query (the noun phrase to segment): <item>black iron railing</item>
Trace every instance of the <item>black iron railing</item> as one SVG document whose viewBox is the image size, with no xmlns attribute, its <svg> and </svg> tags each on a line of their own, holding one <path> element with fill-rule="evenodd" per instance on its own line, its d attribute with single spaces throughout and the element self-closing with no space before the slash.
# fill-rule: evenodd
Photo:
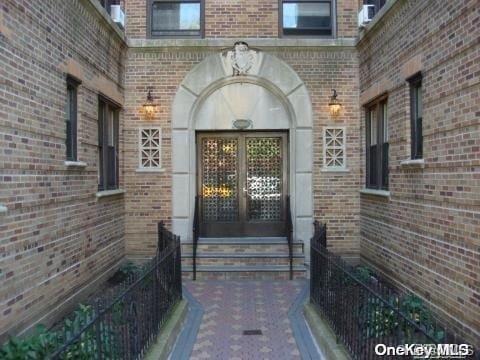
<svg viewBox="0 0 480 360">
<path fill-rule="evenodd" d="M 289 264 L 290 280 L 294 279 L 293 278 L 293 225 L 291 212 L 290 201 L 290 196 L 286 196 L 286 223 L 287 239 L 288 243 L 289 259 Z"/>
<path fill-rule="evenodd" d="M 198 242 L 200 231 L 200 219 L 199 206 L 200 197 L 196 195 L 195 200 L 194 214 L 193 225 L 193 233 L 192 250 L 192 254 L 193 280 L 196 280 L 196 258 L 197 252 Z"/>
<path fill-rule="evenodd" d="M 131 274 L 114 295 L 97 299 L 90 311 L 86 313 L 87 318 L 84 324 L 75 329 L 75 325 L 58 332 L 58 343 L 61 344 L 49 359 L 114 359 L 136 360 L 143 357 L 148 347 L 158 334 L 162 325 L 165 321 L 176 303 L 182 298 L 181 263 L 180 243 L 179 238 L 171 233 L 160 223 L 158 227 L 159 248 L 155 257 L 141 268 L 142 270 Z"/>
<path fill-rule="evenodd" d="M 400 293 L 384 282 L 369 274 L 363 276 L 358 267 L 354 267 L 349 265 L 339 257 L 329 252 L 326 247 L 326 225 L 315 224 L 315 231 L 314 236 L 311 240 L 311 271 L 310 302 L 318 306 L 319 311 L 329 323 L 338 337 L 344 344 L 354 359 L 376 359 L 374 349 L 376 344 L 384 344 L 388 346 L 396 346 L 404 344 L 427 344 L 450 343 L 459 344 L 458 339 L 430 317 L 425 316 L 424 310 L 415 301 L 420 300 L 410 294 Z M 407 302 L 413 299 L 413 303 L 408 306 Z"/>
</svg>

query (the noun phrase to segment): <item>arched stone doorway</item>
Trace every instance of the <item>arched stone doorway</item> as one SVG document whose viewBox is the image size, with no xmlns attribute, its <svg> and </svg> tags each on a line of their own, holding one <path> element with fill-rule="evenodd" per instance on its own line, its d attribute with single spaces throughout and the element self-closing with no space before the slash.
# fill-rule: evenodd
<svg viewBox="0 0 480 360">
<path fill-rule="evenodd" d="M 242 73 L 232 67 L 232 52 L 224 52 L 209 56 L 190 71 L 182 82 L 173 102 L 172 115 L 172 160 L 173 180 L 172 203 L 173 212 L 172 217 L 173 231 L 181 236 L 183 241 L 190 241 L 192 237 L 192 228 L 196 187 L 196 156 L 195 135 L 197 131 L 208 130 L 222 130 L 235 131 L 234 121 L 238 119 L 252 120 L 248 130 L 288 130 L 289 142 L 289 179 L 288 183 L 294 227 L 294 237 L 308 244 L 312 231 L 313 212 L 312 171 L 313 162 L 312 151 L 312 111 L 310 99 L 305 85 L 293 69 L 277 57 L 259 51 L 249 50 L 250 67 Z"/>
</svg>

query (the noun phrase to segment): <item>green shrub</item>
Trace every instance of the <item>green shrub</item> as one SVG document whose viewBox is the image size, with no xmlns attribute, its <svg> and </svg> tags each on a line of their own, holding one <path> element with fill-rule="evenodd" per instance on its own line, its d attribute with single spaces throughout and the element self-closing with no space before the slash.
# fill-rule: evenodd
<svg viewBox="0 0 480 360">
<path fill-rule="evenodd" d="M 412 294 L 408 294 L 401 297 L 395 295 L 391 295 L 385 299 L 388 305 L 376 298 L 372 297 L 366 298 L 364 305 L 360 308 L 359 317 L 360 324 L 367 338 L 374 338 L 396 334 L 401 334 L 403 337 L 403 342 L 409 343 L 416 342 L 424 342 L 428 340 L 422 333 L 413 327 L 411 323 L 402 320 L 397 313 L 395 309 L 399 309 L 402 314 L 414 323 L 425 333 L 438 342 L 443 341 L 445 334 L 443 330 L 438 330 L 431 312 L 425 305 L 422 299 Z"/>
<path fill-rule="evenodd" d="M 33 335 L 27 337 L 21 338 L 16 337 L 12 338 L 0 347 L 0 358 L 3 360 L 29 360 L 44 359 L 50 353 L 55 350 L 57 343 L 57 339 L 55 333 L 48 332 L 44 325 L 37 326 Z"/>
<path fill-rule="evenodd" d="M 370 268 L 366 266 L 356 266 L 354 270 L 354 274 L 353 274 L 358 280 L 367 284 L 371 282 L 375 274 L 373 270 Z"/>
<path fill-rule="evenodd" d="M 410 294 L 403 297 L 401 302 L 400 309 L 402 313 L 415 323 L 421 329 L 431 337 L 435 339 L 437 342 L 441 342 L 444 338 L 445 334 L 443 330 L 437 330 L 433 316 L 429 309 L 424 305 L 423 300 L 412 294 Z M 415 340 L 415 335 L 411 326 L 405 326 L 404 332 L 406 336 L 406 340 Z"/>
<path fill-rule="evenodd" d="M 118 271 L 126 276 L 128 276 L 138 271 L 139 269 L 137 265 L 136 265 L 131 261 L 125 261 L 120 267 Z"/>
<path fill-rule="evenodd" d="M 53 331 L 48 331 L 45 326 L 39 325 L 33 335 L 26 337 L 13 337 L 0 347 L 0 359 L 5 360 L 38 360 L 47 358 L 47 356 L 52 354 L 56 349 L 81 331 L 95 316 L 95 312 L 92 306 L 80 304 L 77 310 L 74 312 L 72 317 L 64 320 L 61 330 Z M 62 355 L 62 359 L 89 360 L 101 353 L 105 359 L 114 358 L 113 350 L 116 346 L 111 346 L 115 338 L 115 333 L 101 322 L 99 325 L 100 333 L 100 347 L 98 346 L 95 335 L 95 325 L 82 333 L 78 340 L 73 343 Z"/>
<path fill-rule="evenodd" d="M 385 336 L 391 335 L 398 325 L 396 310 L 399 300 L 397 296 L 392 295 L 386 299 L 388 305 L 375 297 L 366 297 L 366 303 L 360 308 L 360 322 L 367 338 Z"/>
</svg>

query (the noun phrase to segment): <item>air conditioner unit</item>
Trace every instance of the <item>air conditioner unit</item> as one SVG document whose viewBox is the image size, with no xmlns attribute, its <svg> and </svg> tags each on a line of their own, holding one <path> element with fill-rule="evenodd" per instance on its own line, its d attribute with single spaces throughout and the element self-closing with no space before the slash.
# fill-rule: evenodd
<svg viewBox="0 0 480 360">
<path fill-rule="evenodd" d="M 373 18 L 375 14 L 375 5 L 363 5 L 361 10 L 358 15 L 358 25 L 359 27 L 363 27 L 370 22 Z"/>
<path fill-rule="evenodd" d="M 111 5 L 111 17 L 114 22 L 120 27 L 123 29 L 125 24 L 125 16 L 123 11 L 122 10 L 120 5 Z"/>
</svg>

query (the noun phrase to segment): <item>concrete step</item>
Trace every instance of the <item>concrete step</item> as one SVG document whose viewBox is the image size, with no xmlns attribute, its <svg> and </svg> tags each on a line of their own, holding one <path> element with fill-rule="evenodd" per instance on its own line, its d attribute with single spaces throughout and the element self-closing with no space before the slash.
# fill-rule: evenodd
<svg viewBox="0 0 480 360">
<path fill-rule="evenodd" d="M 218 252 L 231 253 L 283 253 L 288 253 L 288 244 L 286 238 L 210 238 L 206 239 L 202 237 L 199 241 L 197 248 L 197 253 L 209 252 L 220 253 Z M 292 248 L 294 253 L 303 253 L 303 242 L 295 241 Z M 193 250 L 193 243 L 182 243 L 182 253 L 191 253 Z"/>
<path fill-rule="evenodd" d="M 284 252 L 280 253 L 262 253 L 258 252 L 254 253 L 230 253 L 220 252 L 218 253 L 209 252 L 205 253 L 197 253 L 197 266 L 252 266 L 275 265 L 289 265 L 289 258 L 288 253 Z M 182 265 L 189 266 L 193 264 L 193 253 L 182 253 Z M 293 263 L 296 265 L 302 265 L 304 262 L 304 254 L 293 254 Z"/>
<path fill-rule="evenodd" d="M 199 237 L 199 244 L 218 244 L 216 243 L 223 244 L 282 244 L 287 243 L 287 237 L 211 237 L 207 238 Z"/>
<path fill-rule="evenodd" d="M 257 279 L 288 280 L 290 275 L 289 270 L 289 266 L 285 265 L 244 266 L 233 266 L 228 265 L 224 266 L 197 266 L 197 280 L 216 279 Z M 293 274 L 295 279 L 301 278 L 305 278 L 306 274 L 306 268 L 302 265 L 295 265 L 293 269 Z M 183 279 L 192 279 L 193 275 L 191 266 L 182 266 Z"/>
<path fill-rule="evenodd" d="M 289 279 L 289 251 L 287 238 L 283 237 L 231 237 L 229 238 L 199 238 L 197 250 L 197 279 Z M 305 277 L 303 243 L 298 241 L 293 243 L 293 263 L 296 277 Z M 182 268 L 185 278 L 192 278 L 193 254 L 193 245 L 185 242 L 182 246 Z"/>
</svg>

